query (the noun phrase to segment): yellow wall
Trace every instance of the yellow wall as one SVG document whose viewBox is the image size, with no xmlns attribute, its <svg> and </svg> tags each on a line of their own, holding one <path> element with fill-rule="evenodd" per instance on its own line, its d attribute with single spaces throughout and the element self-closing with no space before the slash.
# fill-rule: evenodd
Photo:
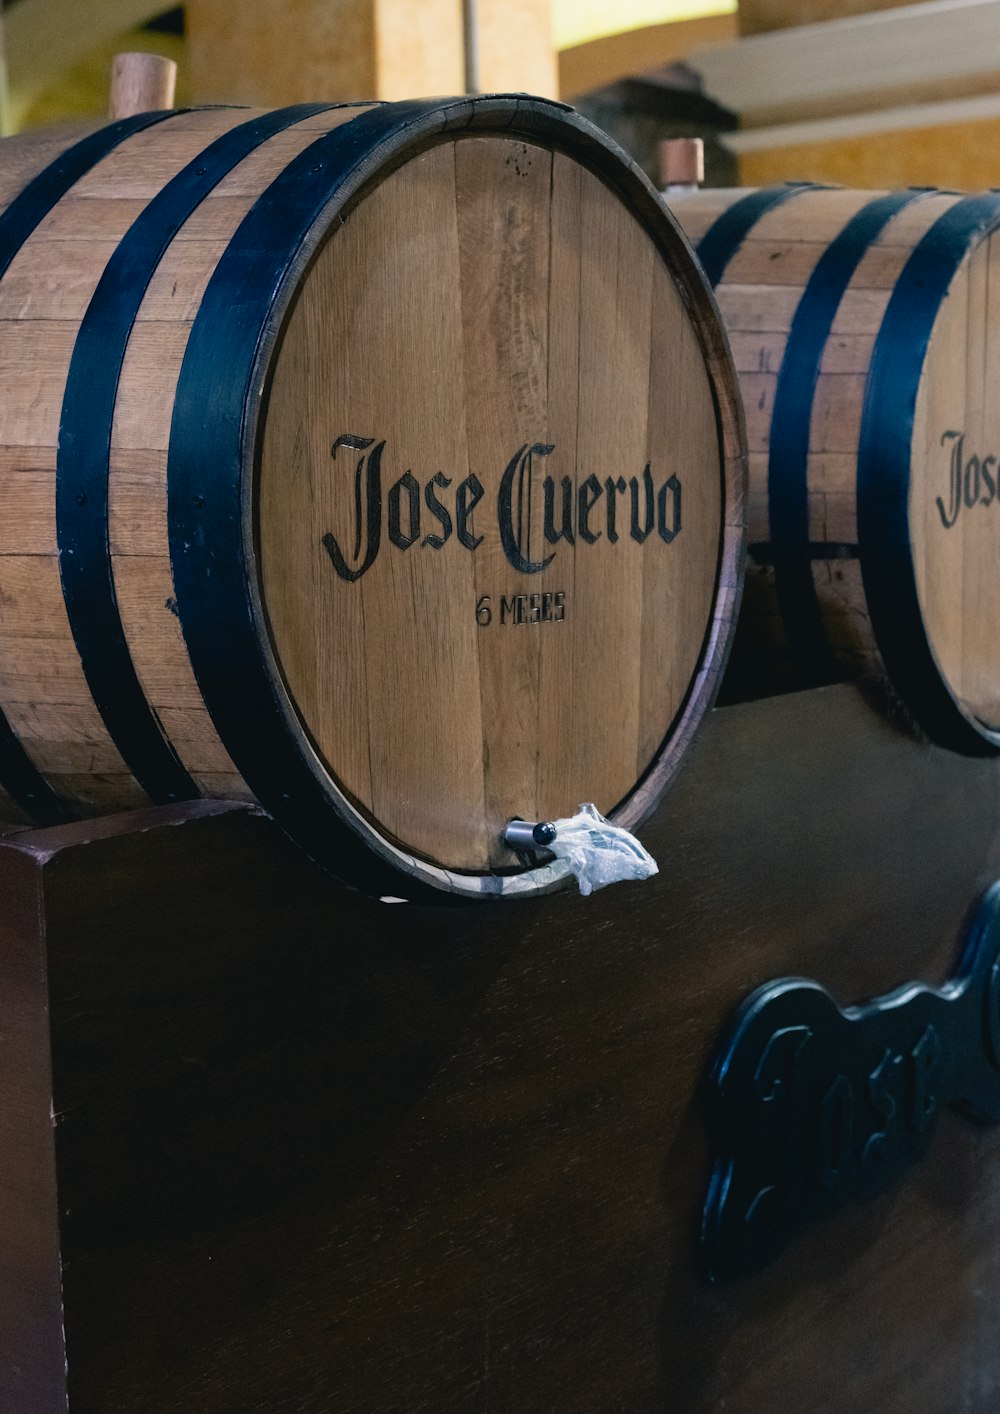
<svg viewBox="0 0 1000 1414">
<path fill-rule="evenodd" d="M 739 160 L 740 180 L 744 185 L 755 186 L 788 180 L 828 181 L 851 187 L 890 188 L 927 185 L 976 190 L 1000 185 L 1000 118 L 880 133 L 852 138 L 744 153 Z"/>
<path fill-rule="evenodd" d="M 16 128 L 20 130 L 102 115 L 107 109 L 111 65 L 114 55 L 121 52 L 154 52 L 178 62 L 177 106 L 183 106 L 190 101 L 184 57 L 184 40 L 168 34 L 134 30 L 119 35 L 98 45 L 65 73 L 59 80 L 16 113 Z"/>
<path fill-rule="evenodd" d="M 709 15 L 736 12 L 737 0 L 551 0 L 553 42 L 558 51 L 604 37 Z"/>
</svg>

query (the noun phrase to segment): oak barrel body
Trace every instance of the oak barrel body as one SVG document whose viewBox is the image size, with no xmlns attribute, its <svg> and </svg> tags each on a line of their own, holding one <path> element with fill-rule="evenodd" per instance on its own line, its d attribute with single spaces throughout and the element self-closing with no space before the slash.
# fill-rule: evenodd
<svg viewBox="0 0 1000 1414">
<path fill-rule="evenodd" d="M 563 866 L 514 855 L 500 841 L 507 819 L 561 816 L 588 799 L 630 828 L 655 804 L 710 703 L 728 642 L 738 591 L 744 457 L 736 384 L 711 296 L 680 233 L 642 177 L 602 135 L 560 105 L 504 96 L 470 100 L 145 114 L 80 137 L 0 149 L 4 207 L 0 219 L 0 781 L 22 808 L 44 820 L 206 795 L 257 798 L 316 859 L 358 887 L 400 896 L 534 892 L 559 883 Z"/>
<path fill-rule="evenodd" d="M 886 675 L 908 712 L 930 736 L 955 749 L 976 753 L 1000 748 L 1000 609 L 992 589 L 1000 550 L 1000 399 L 1000 283 L 995 276 L 1000 197 L 915 189 L 885 193 L 791 184 L 768 189 L 693 192 L 670 201 L 704 261 L 732 340 L 747 412 L 750 476 L 748 527 L 751 560 L 739 660 L 791 658 L 809 683 L 855 674 Z"/>
</svg>

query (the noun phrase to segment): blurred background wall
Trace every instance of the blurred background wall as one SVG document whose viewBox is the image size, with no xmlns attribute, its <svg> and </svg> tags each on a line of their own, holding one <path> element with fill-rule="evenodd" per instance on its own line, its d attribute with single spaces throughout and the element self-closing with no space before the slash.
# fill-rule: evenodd
<svg viewBox="0 0 1000 1414">
<path fill-rule="evenodd" d="M 657 179 L 657 144 L 666 136 L 701 135 L 706 139 L 706 181 L 715 186 L 810 178 L 866 186 L 934 185 L 1000 187 L 1000 0 L 929 0 L 905 7 L 890 0 L 714 0 L 465 0 L 475 8 L 479 89 L 529 91 L 570 101 L 612 134 Z M 149 49 L 173 57 L 179 65 L 178 103 L 213 101 L 274 105 L 310 99 L 398 98 L 459 92 L 464 86 L 464 0 L 190 0 L 182 8 L 153 0 L 3 0 L 0 117 L 4 133 L 101 115 L 105 105 L 111 56 L 121 49 Z"/>
</svg>

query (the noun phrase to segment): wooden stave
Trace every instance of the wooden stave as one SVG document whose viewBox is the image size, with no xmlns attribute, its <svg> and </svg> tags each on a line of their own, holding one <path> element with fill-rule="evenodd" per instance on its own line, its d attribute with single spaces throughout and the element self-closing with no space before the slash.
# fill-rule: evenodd
<svg viewBox="0 0 1000 1414">
<path fill-rule="evenodd" d="M 175 232 L 242 159 L 273 136 L 300 121 L 328 111 L 333 104 L 304 104 L 272 111 L 227 130 L 171 180 L 138 216 L 106 267 L 78 331 L 63 398 L 56 482 L 56 508 L 63 596 L 83 669 L 95 702 L 120 753 L 151 800 L 161 804 L 199 797 L 198 787 L 155 718 L 136 673 L 117 603 L 108 529 L 111 439 L 121 372 L 134 323 L 145 294 Z"/>
<path fill-rule="evenodd" d="M 102 209 L 111 214 L 112 240 L 116 242 L 123 240 L 134 223 L 134 208 L 138 206 L 140 219 L 144 214 L 151 198 L 160 194 L 182 170 L 184 149 L 193 154 L 188 165 L 193 166 L 199 161 L 212 136 L 243 123 L 254 111 L 229 108 L 209 108 L 205 109 L 176 110 L 166 113 L 148 115 L 100 129 L 82 143 L 71 145 L 74 134 L 41 145 L 50 149 L 49 164 L 40 173 L 36 170 L 28 172 L 32 179 L 40 178 L 43 183 L 49 181 L 50 168 L 58 175 L 62 174 L 66 179 L 57 184 L 57 201 L 44 203 L 47 208 L 40 223 L 34 222 L 34 229 L 39 230 L 38 241 L 45 241 L 41 251 L 48 258 L 50 249 L 46 242 L 54 238 L 65 249 L 68 231 L 71 244 L 82 239 L 84 244 L 97 233 L 105 233 L 104 219 L 93 218 L 93 213 Z M 41 701 L 41 710 L 62 718 L 83 716 L 84 722 L 70 722 L 71 730 L 84 732 L 79 741 L 95 743 L 94 747 L 80 753 L 85 757 L 96 757 L 107 762 L 103 766 L 96 764 L 82 767 L 89 773 L 85 778 L 67 776 L 66 771 L 74 768 L 50 761 L 52 741 L 30 741 L 25 743 L 25 753 L 29 758 L 29 765 L 35 765 L 35 775 L 43 780 L 53 764 L 59 784 L 73 792 L 78 782 L 92 795 L 97 790 L 98 800 L 86 799 L 82 803 L 68 798 L 65 788 L 58 796 L 50 787 L 49 795 L 54 798 L 56 809 L 47 813 L 49 820 L 130 808 L 148 802 L 148 797 L 128 771 L 127 764 L 119 753 L 89 693 L 84 673 L 76 657 L 76 651 L 60 583 L 58 605 L 50 604 L 45 612 L 56 611 L 56 615 L 65 619 L 63 639 L 74 652 L 73 664 L 87 697 L 67 695 L 65 683 L 53 702 Z M 143 193 L 139 200 L 134 200 L 136 158 L 125 139 L 144 134 L 145 129 L 168 118 L 172 129 L 179 129 L 186 124 L 186 130 L 179 138 L 181 157 L 175 160 L 166 144 L 154 150 L 159 170 L 159 177 L 141 177 L 138 184 Z M 42 517 L 45 523 L 51 514 L 51 545 L 39 544 L 26 552 L 32 555 L 43 555 L 47 559 L 29 560 L 29 564 L 46 565 L 48 557 L 55 557 L 58 552 L 55 506 L 55 489 L 57 460 L 56 443 L 58 436 L 57 428 L 52 428 L 43 435 L 38 451 L 40 455 L 39 467 L 51 477 L 51 506 Z M 240 206 L 239 198 L 226 197 L 208 220 L 208 228 L 225 227 L 229 217 L 225 212 L 226 204 Z M 145 299 L 140 307 L 138 318 L 129 336 L 126 366 L 122 373 L 122 382 L 128 385 L 129 365 L 133 350 L 133 338 L 143 326 L 140 322 L 145 312 Z M 34 147 L 36 139 L 15 139 L 12 144 L 14 155 L 12 164 L 17 174 L 26 166 L 21 148 L 29 143 Z M 133 178 L 125 180 L 106 170 L 107 160 L 114 160 L 122 153 L 126 172 L 133 168 Z M 117 445 L 118 437 L 117 420 L 121 402 L 119 398 L 115 404 L 113 441 L 110 465 L 106 469 L 111 481 L 116 455 L 122 450 Z M 45 327 L 30 323 L 33 315 L 19 311 L 15 298 L 13 313 L 15 321 L 27 319 L 28 324 L 14 324 L 19 330 L 32 332 Z M 237 777 L 225 777 L 227 788 L 223 794 L 245 797 L 249 794 L 244 785 Z M 128 560 L 129 552 L 126 548 L 124 562 L 120 555 L 115 561 L 118 610 L 124 610 L 123 591 L 129 587 L 117 582 L 117 572 Z M 268 143 L 261 143 L 243 162 L 255 161 L 259 153 L 265 167 L 274 160 L 268 152 Z M 31 737 L 31 715 L 39 709 L 32 705 L 26 714 L 18 703 L 10 703 L 8 710 L 25 719 Z M 80 306 L 75 325 L 71 322 L 74 342 L 89 302 L 88 295 Z M 86 149 L 74 169 L 67 172 L 67 148 L 72 155 L 78 148 Z M 308 130 L 295 139 L 300 144 L 308 141 L 315 134 L 308 131 L 316 120 L 308 119 L 299 126 Z M 106 196 L 105 185 L 110 181 L 112 199 L 100 202 L 80 200 L 80 196 Z M 65 378 L 60 384 L 59 396 L 53 395 L 56 410 L 60 412 L 65 390 Z M 196 209 L 192 220 L 196 223 L 211 203 L 211 199 Z M 15 261 L 30 246 L 30 235 L 28 242 L 21 242 L 14 256 Z M 9 628 L 4 628 L 5 647 L 9 653 L 12 646 Z M 340 105 L 319 105 L 335 117 Z M 9 187 L 11 199 L 20 199 L 21 193 L 17 186 Z M 68 375 L 72 351 L 71 344 L 64 366 L 64 373 Z M 96 267 L 93 284 L 99 283 L 104 267 Z M 19 458 L 34 448 L 13 447 Z M 21 801 L 36 817 L 40 812 L 31 810 L 32 801 L 30 797 Z M 95 770 L 112 771 L 111 777 L 93 776 Z M 51 318 L 63 307 L 61 302 L 45 316 Z M 113 499 L 111 508 L 112 516 L 122 509 Z M 39 754 L 38 747 L 42 748 L 42 762 L 34 762 L 30 759 Z M 239 174 L 242 165 L 238 162 L 229 175 Z M 87 709 L 70 705 L 78 701 L 87 703 Z M 7 555 L 22 553 L 19 547 L 12 551 L 8 546 Z M 60 569 L 56 568 L 55 574 L 57 585 L 61 580 Z M 5 557 L 0 563 L 5 567 L 13 562 Z M 46 446 L 51 448 L 51 463 L 47 459 Z M 224 746 L 217 742 L 217 751 L 224 754 Z M 4 299 L 5 289 L 0 284 L 0 299 Z M 187 233 L 182 225 L 177 235 L 183 236 Z M 59 205 L 65 195 L 67 209 Z M 51 235 L 45 228 L 54 222 Z M 62 725 L 56 729 L 62 733 L 68 728 Z M 92 151 L 95 144 L 105 150 Z M 131 461 L 137 453 L 126 453 Z M 39 668 L 36 660 L 33 670 L 38 674 Z M 6 703 L 12 689 L 7 687 Z M 22 614 L 21 633 L 25 629 Z M 206 794 L 219 794 L 209 789 Z M 139 170 L 146 171 L 140 161 Z M 131 782 L 131 791 L 127 789 L 127 782 Z M 132 650 L 138 646 L 133 639 Z M 46 423 L 52 421 L 46 413 Z M 50 583 L 45 593 L 51 593 Z M 9 330 L 13 327 L 8 323 L 5 327 Z M 34 445 L 35 437 L 28 437 Z M 50 152 L 54 146 L 55 158 Z M 91 190 L 85 190 L 89 181 Z M 219 211 L 223 213 L 220 224 Z M 160 270 L 157 266 L 156 280 Z"/>
<path fill-rule="evenodd" d="M 0 280 L 29 236 L 80 176 L 131 135 L 167 118 L 170 114 L 162 112 L 125 118 L 86 136 L 69 146 L 31 178 L 0 216 Z M 5 713 L 0 709 L 0 781 L 17 808 L 41 823 L 54 824 L 73 818 L 75 811 L 52 788 L 21 744 Z"/>
<path fill-rule="evenodd" d="M 743 469 L 743 452 L 734 374 L 725 370 L 727 346 L 706 287 L 693 293 L 682 281 L 679 285 L 704 344 L 709 346 L 718 366 L 711 378 L 720 430 L 720 442 L 730 454 L 720 472 L 724 485 L 727 514 L 721 527 L 715 615 L 709 626 L 699 668 L 678 717 L 680 729 L 670 737 L 670 751 L 660 756 L 632 793 L 630 823 L 637 823 L 658 801 L 666 778 L 673 773 L 715 691 L 735 621 L 740 581 L 739 568 L 742 546 L 740 479 Z M 505 129 L 537 137 L 546 124 L 553 135 L 564 132 L 570 111 L 561 106 L 507 98 L 474 103 L 461 99 L 448 107 L 447 117 L 431 117 L 431 125 L 442 123 L 441 132 L 454 132 L 457 127 L 486 128 L 503 117 Z M 429 879 L 416 880 L 423 897 L 442 902 L 441 888 L 466 895 L 537 892 L 560 884 L 559 870 L 531 871 L 526 875 L 453 876 L 449 871 L 433 870 Z M 389 855 L 390 874 L 383 869 L 384 855 L 372 869 L 372 845 L 381 843 L 377 834 L 355 850 L 356 836 L 349 826 L 340 831 L 332 854 L 322 861 L 369 891 L 380 892 L 400 879 L 398 856 Z M 67 477 L 62 493 L 59 537 L 61 550 L 74 550 L 72 523 L 81 507 L 74 500 L 80 489 Z M 609 151 L 620 164 L 622 157 L 604 137 L 596 138 L 590 126 L 574 118 L 577 144 L 599 153 L 606 164 Z M 630 164 L 626 185 L 639 192 L 651 219 L 663 226 L 663 213 L 651 188 Z M 667 222 L 667 243 L 688 260 L 689 248 L 674 223 Z M 79 648 L 82 636 L 87 657 L 91 654 L 86 616 L 77 613 L 73 632 Z M 285 273 L 285 290 L 292 295 L 296 278 L 289 265 Z M 415 106 L 414 111 L 441 113 L 442 103 Z M 296 828 L 296 821 L 286 816 L 285 825 L 314 853 Z M 251 504 L 250 482 L 245 483 L 244 513 Z M 373 177 L 384 175 L 384 168 L 371 163 Z M 103 547 L 110 557 L 106 524 Z M 171 798 L 171 792 L 157 791 L 160 798 Z M 136 761 L 122 753 L 133 770 Z M 345 852 L 352 851 L 345 870 Z M 677 258 L 671 263 L 676 276 Z M 317 241 L 325 232 L 317 229 Z M 105 481 L 105 522 L 107 514 Z"/>
<path fill-rule="evenodd" d="M 933 329 L 952 281 L 979 241 L 1000 225 L 1000 200 L 994 192 L 966 197 L 932 188 L 911 188 L 893 193 L 856 193 L 868 199 L 846 226 L 871 222 L 877 206 L 897 205 L 866 244 L 856 237 L 852 254 L 831 277 L 839 283 L 838 300 L 849 292 L 854 270 L 893 219 L 910 204 L 930 196 L 954 199 L 912 246 L 881 323 L 869 365 L 856 458 L 858 530 L 856 556 L 868 618 L 865 649 L 911 726 L 945 747 L 970 755 L 990 755 L 1000 750 L 1000 732 L 978 718 L 959 700 L 938 664 L 921 614 L 908 529 L 907 505 L 913 413 Z M 768 543 L 751 550 L 750 589 L 759 589 L 753 559 L 772 573 L 783 626 L 805 686 L 859 674 L 832 643 L 831 623 L 819 596 L 816 550 L 832 553 L 839 547 L 811 542 L 801 507 L 798 541 L 789 558 L 775 533 L 775 521 L 788 527 L 788 486 L 774 453 L 780 394 L 795 375 L 794 328 L 813 322 L 818 267 L 802 286 L 778 374 L 767 455 Z M 763 217 L 789 199 L 809 193 L 842 190 L 816 183 L 792 182 L 733 195 L 700 231 L 702 193 L 672 199 L 700 254 L 706 249 L 715 289 L 725 284 L 724 271 Z M 806 456 L 816 379 L 809 400 L 797 410 L 807 435 L 797 470 L 803 501 L 809 493 Z M 913 301 L 917 317 L 906 328 L 906 299 Z M 906 378 L 894 378 L 891 371 L 902 360 L 907 366 Z M 959 227 L 949 244 L 941 236 L 954 223 Z M 871 375 L 876 358 L 882 372 L 877 384 Z M 894 470 L 890 479 L 881 470 L 888 459 Z M 907 411 L 901 419 L 893 414 L 901 404 Z M 891 484 L 891 508 L 886 507 L 886 489 Z M 779 447 L 787 436 L 783 418 Z M 832 239 L 828 255 L 846 228 Z M 923 289 L 929 280 L 933 287 L 929 298 Z"/>
<path fill-rule="evenodd" d="M 906 513 L 909 484 L 909 459 L 901 456 L 903 433 L 899 428 L 897 408 L 905 406 L 910 429 L 933 326 L 955 272 L 982 237 L 1000 224 L 1000 196 L 992 192 L 966 197 L 939 219 L 916 248 L 891 299 L 873 359 L 859 451 L 858 509 L 866 592 L 881 653 L 891 679 L 906 703 L 912 702 L 920 724 L 931 738 L 966 754 L 993 754 L 1000 750 L 1000 727 L 990 728 L 965 708 L 940 670 L 919 609 L 916 575 Z M 876 455 L 883 446 L 891 449 L 888 457 Z M 923 302 L 913 299 L 918 290 L 925 295 Z"/>
</svg>

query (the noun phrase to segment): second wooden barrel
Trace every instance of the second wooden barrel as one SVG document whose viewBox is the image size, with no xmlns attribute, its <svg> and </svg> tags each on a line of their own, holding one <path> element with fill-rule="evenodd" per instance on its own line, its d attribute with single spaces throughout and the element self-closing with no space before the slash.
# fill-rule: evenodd
<svg viewBox="0 0 1000 1414">
<path fill-rule="evenodd" d="M 726 652 L 738 594 L 744 453 L 736 384 L 712 297 L 684 240 L 642 175 L 597 131 L 559 104 L 505 96 L 403 103 L 142 114 L 76 140 L 10 141 L 0 157 L 0 711 L 0 781 L 27 810 L 43 819 L 207 795 L 257 798 L 316 859 L 356 886 L 403 897 L 531 893 L 561 882 L 564 865 L 512 853 L 501 840 L 506 821 L 568 815 L 587 799 L 630 829 L 654 806 L 710 703 Z"/>
<path fill-rule="evenodd" d="M 871 193 L 789 183 L 768 189 L 693 192 L 669 198 L 714 283 L 738 367 L 747 415 L 750 476 L 746 650 L 771 655 L 788 646 L 810 682 L 882 667 L 912 716 L 931 737 L 955 749 L 976 753 L 1000 749 L 1000 618 L 993 586 L 1000 555 L 1000 200 L 995 192 L 967 196 L 926 189 Z"/>
</svg>

